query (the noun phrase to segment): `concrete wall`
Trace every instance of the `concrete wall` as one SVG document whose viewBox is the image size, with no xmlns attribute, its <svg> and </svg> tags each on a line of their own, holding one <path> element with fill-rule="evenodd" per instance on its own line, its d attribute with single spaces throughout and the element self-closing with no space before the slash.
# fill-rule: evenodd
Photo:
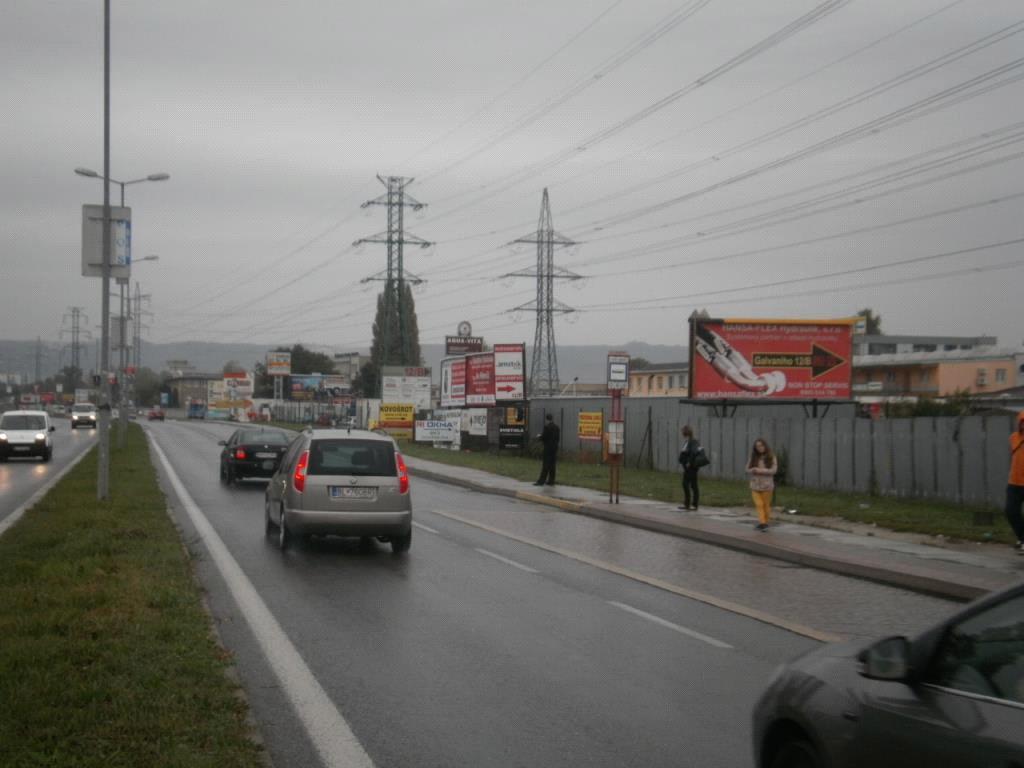
<svg viewBox="0 0 1024 768">
<path fill-rule="evenodd" d="M 707 405 L 681 403 L 673 398 L 623 398 L 626 427 L 626 464 L 676 472 L 682 425 L 690 424 L 713 462 L 702 473 L 712 477 L 742 479 L 752 443 L 759 436 L 786 458 L 788 483 L 800 486 L 1003 506 L 1009 465 L 1008 436 L 1013 430 L 1015 417 L 1009 415 L 871 420 L 854 417 L 854 406 L 834 406 L 815 419 L 801 406 L 740 406 L 726 414 Z M 532 401 L 530 409 L 530 431 L 533 438 L 540 430 L 545 413 L 552 413 L 562 432 L 564 450 L 600 450 L 600 444 L 577 442 L 577 413 L 602 410 L 606 424 L 611 406 L 610 398 L 554 398 Z"/>
</svg>

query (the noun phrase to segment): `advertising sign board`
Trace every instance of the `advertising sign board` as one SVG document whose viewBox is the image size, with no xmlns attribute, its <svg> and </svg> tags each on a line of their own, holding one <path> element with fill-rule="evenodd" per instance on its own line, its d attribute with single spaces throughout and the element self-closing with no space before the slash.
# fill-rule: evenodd
<svg viewBox="0 0 1024 768">
<path fill-rule="evenodd" d="M 441 360 L 440 405 L 445 408 L 461 406 L 465 405 L 466 363 L 463 357 Z"/>
<path fill-rule="evenodd" d="M 82 205 L 82 277 L 103 277 L 103 205 Z M 131 253 L 131 208 L 110 205 L 110 238 L 111 244 L 110 267 L 110 278 L 125 280 L 130 279 Z"/>
<path fill-rule="evenodd" d="M 225 373 L 223 381 L 224 395 L 223 401 L 216 402 L 212 401 L 217 407 L 238 408 L 244 408 L 250 405 L 254 390 L 253 378 L 246 373 Z"/>
<path fill-rule="evenodd" d="M 520 401 L 525 399 L 525 344 L 495 344 L 493 348 L 494 362 L 494 378 L 495 400 L 499 402 L 506 401 Z"/>
<path fill-rule="evenodd" d="M 413 433 L 416 406 L 412 403 L 389 403 L 381 402 L 379 408 L 378 427 L 394 437 L 412 437 Z"/>
<path fill-rule="evenodd" d="M 466 359 L 466 390 L 465 401 L 467 405 L 494 405 L 496 401 L 495 396 L 495 356 L 493 352 L 468 355 Z"/>
<path fill-rule="evenodd" d="M 407 366 L 385 366 L 382 371 L 382 402 L 413 402 L 418 410 L 425 410 L 431 407 L 430 395 L 431 379 L 431 367 Z"/>
<path fill-rule="evenodd" d="M 469 336 L 445 336 L 446 355 L 462 355 L 479 352 L 483 351 L 483 337 Z"/>
<path fill-rule="evenodd" d="M 322 376 L 318 375 L 301 375 L 303 376 L 292 375 L 290 378 L 290 391 L 292 400 L 308 401 L 315 399 L 316 394 L 320 389 Z"/>
<path fill-rule="evenodd" d="M 266 366 L 267 374 L 271 376 L 289 376 L 291 373 L 291 357 L 290 352 L 268 352 L 266 358 Z"/>
<path fill-rule="evenodd" d="M 440 420 L 416 420 L 415 425 L 415 441 L 420 442 L 455 442 L 459 436 L 459 425 L 458 421 Z"/>
<path fill-rule="evenodd" d="M 468 415 L 468 426 L 467 431 L 470 435 L 477 436 L 487 436 L 487 409 L 470 409 L 466 412 Z"/>
<path fill-rule="evenodd" d="M 814 320 L 716 319 L 693 317 L 691 321 L 691 397 L 698 399 L 781 399 L 846 400 L 851 398 L 853 319 Z"/>
<path fill-rule="evenodd" d="M 603 434 L 603 412 L 598 411 L 594 412 L 578 412 L 578 438 L 582 440 L 601 441 Z"/>
</svg>

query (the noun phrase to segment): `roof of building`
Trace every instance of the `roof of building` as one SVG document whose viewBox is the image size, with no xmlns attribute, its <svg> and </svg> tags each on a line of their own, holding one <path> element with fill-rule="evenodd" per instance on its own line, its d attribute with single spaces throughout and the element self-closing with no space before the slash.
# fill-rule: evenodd
<svg viewBox="0 0 1024 768">
<path fill-rule="evenodd" d="M 987 346 L 994 346 L 998 344 L 997 337 L 985 336 L 968 337 L 952 336 L 897 335 L 877 334 L 855 334 L 852 341 L 856 344 L 907 344 L 930 345 L 971 345 L 976 347 Z"/>
<path fill-rule="evenodd" d="M 676 363 L 653 363 L 643 368 L 635 368 L 630 370 L 630 374 L 633 375 L 656 373 L 665 373 L 683 371 L 689 371 L 689 362 L 680 362 Z"/>
<path fill-rule="evenodd" d="M 940 350 L 925 352 L 888 353 L 869 355 L 855 355 L 853 359 L 853 367 L 870 367 L 912 365 L 947 362 L 962 362 L 976 360 L 1014 359 L 1016 355 L 1024 354 L 1024 350 L 1016 350 L 1011 348 L 989 346 L 970 349 Z"/>
</svg>

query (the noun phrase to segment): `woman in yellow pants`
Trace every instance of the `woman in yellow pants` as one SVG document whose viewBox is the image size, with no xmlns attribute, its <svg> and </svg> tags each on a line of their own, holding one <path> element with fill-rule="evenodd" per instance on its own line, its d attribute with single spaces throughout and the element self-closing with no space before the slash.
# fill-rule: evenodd
<svg viewBox="0 0 1024 768">
<path fill-rule="evenodd" d="M 750 477 L 750 487 L 755 507 L 758 513 L 759 521 L 755 528 L 760 531 L 767 531 L 770 518 L 771 505 L 774 488 L 774 478 L 778 467 L 776 457 L 763 439 L 759 438 L 754 442 L 746 470 Z"/>
</svg>

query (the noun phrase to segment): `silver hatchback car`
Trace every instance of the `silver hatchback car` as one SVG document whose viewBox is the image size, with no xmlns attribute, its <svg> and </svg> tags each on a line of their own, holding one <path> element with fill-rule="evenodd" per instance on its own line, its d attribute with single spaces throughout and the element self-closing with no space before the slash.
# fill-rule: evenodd
<svg viewBox="0 0 1024 768">
<path fill-rule="evenodd" d="M 369 538 L 373 537 L 390 542 L 393 552 L 402 553 L 411 549 L 412 507 L 409 478 L 405 462 L 391 437 L 363 430 L 349 429 L 305 430 L 291 443 L 269 483 L 265 495 L 265 528 L 268 536 L 275 535 L 280 549 L 287 548 L 293 536 L 328 535 Z"/>
</svg>

